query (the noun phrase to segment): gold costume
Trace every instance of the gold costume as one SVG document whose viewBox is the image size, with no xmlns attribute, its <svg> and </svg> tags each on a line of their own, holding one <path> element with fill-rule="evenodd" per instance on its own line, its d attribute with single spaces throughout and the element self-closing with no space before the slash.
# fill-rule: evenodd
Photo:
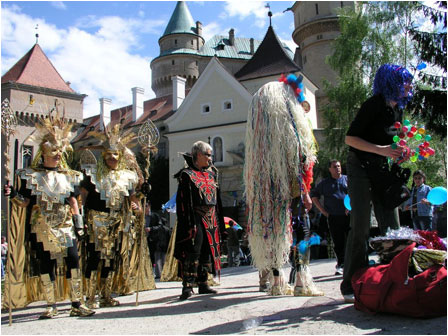
<svg viewBox="0 0 448 336">
<path fill-rule="evenodd" d="M 63 266 L 63 258 L 67 256 L 67 248 L 73 246 L 72 241 L 76 238 L 73 226 L 71 209 L 69 205 L 65 204 L 65 200 L 80 182 L 82 177 L 81 173 L 73 170 L 59 171 L 37 170 L 30 168 L 18 171 L 18 176 L 22 179 L 26 180 L 26 187 L 31 190 L 31 194 L 37 196 L 35 205 L 33 206 L 31 214 L 31 232 L 36 234 L 37 241 L 42 243 L 45 251 L 50 252 L 51 258 L 56 260 L 58 266 Z"/>
<path fill-rule="evenodd" d="M 119 302 L 111 297 L 112 292 L 119 294 L 128 294 L 138 290 L 155 289 L 155 282 L 150 263 L 146 239 L 142 239 L 143 219 L 142 213 L 134 212 L 131 206 L 131 199 L 140 204 L 138 195 L 129 193 L 136 189 L 139 182 L 140 170 L 133 153 L 126 147 L 134 138 L 132 133 L 125 135 L 121 134 L 120 124 L 111 127 L 107 127 L 103 133 L 93 131 L 89 133 L 100 140 L 103 151 L 98 161 L 88 149 L 81 154 L 81 168 L 85 171 L 86 179 L 80 185 L 86 190 L 84 204 L 87 213 L 88 243 L 89 257 L 85 274 L 88 285 L 86 294 L 88 298 L 87 305 L 92 308 L 97 306 L 95 296 L 99 282 L 99 307 L 117 306 Z M 97 280 L 101 272 L 101 280 Z"/>
<path fill-rule="evenodd" d="M 129 195 L 129 190 L 134 189 L 138 181 L 137 174 L 129 170 L 110 170 L 108 174 L 99 179 L 96 178 L 97 175 L 95 170 L 86 169 L 86 175 L 90 176 L 92 182 L 95 186 L 96 191 L 100 194 L 100 198 L 106 202 L 106 206 L 110 212 L 105 212 L 93 210 L 89 210 L 88 215 L 88 228 L 89 242 L 95 244 L 95 249 L 101 253 L 100 258 L 105 261 L 105 266 L 110 266 L 110 260 L 115 259 L 116 243 L 118 240 L 120 232 L 129 232 L 131 221 L 123 222 L 124 216 L 122 209 Z M 135 217 L 130 219 L 135 221 Z"/>
<path fill-rule="evenodd" d="M 59 114 L 56 108 L 51 110 L 46 118 L 39 118 L 39 122 L 35 124 L 36 130 L 29 140 L 39 144 L 38 150 L 30 168 L 17 171 L 16 189 L 9 186 L 4 190 L 11 199 L 12 207 L 9 235 L 8 276 L 5 282 L 5 290 L 2 298 L 4 309 L 11 303 L 11 308 L 23 307 L 34 301 L 45 299 L 48 307 L 39 318 L 51 318 L 59 314 L 55 303 L 69 297 L 72 302 L 70 316 L 90 316 L 96 313 L 82 304 L 81 280 L 76 242 L 75 225 L 77 234 L 83 235 L 82 226 L 75 197 L 75 187 L 81 182 L 82 174 L 69 168 L 67 160 L 72 151 L 70 140 L 74 134 L 71 132 L 72 124 L 66 122 Z"/>
</svg>

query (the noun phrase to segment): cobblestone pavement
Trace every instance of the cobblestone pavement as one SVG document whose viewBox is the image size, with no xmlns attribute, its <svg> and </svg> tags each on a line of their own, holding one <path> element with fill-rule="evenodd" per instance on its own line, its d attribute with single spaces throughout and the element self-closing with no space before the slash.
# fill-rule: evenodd
<svg viewBox="0 0 448 336">
<path fill-rule="evenodd" d="M 44 302 L 32 303 L 28 308 L 13 311 L 13 324 L 9 326 L 8 311 L 2 311 L 1 334 L 8 335 L 142 335 L 160 334 L 165 335 L 196 334 L 207 335 L 230 334 L 268 334 L 309 335 L 355 335 L 360 334 L 404 335 L 447 334 L 447 317 L 428 319 L 417 319 L 385 314 L 371 315 L 355 310 L 353 305 L 344 304 L 339 292 L 341 277 L 334 275 L 335 260 L 322 260 L 312 261 L 311 270 L 318 287 L 325 292 L 325 296 L 312 298 L 306 297 L 280 296 L 272 297 L 258 291 L 258 275 L 257 270 L 249 266 L 222 269 L 220 286 L 215 287 L 219 293 L 215 295 L 195 295 L 182 303 L 178 299 L 182 285 L 178 282 L 157 282 L 157 289 L 139 293 L 139 303 L 136 307 L 136 294 L 117 298 L 122 304 L 118 307 L 98 309 L 95 315 L 86 318 L 68 317 L 70 306 L 68 301 L 58 304 L 59 316 L 50 320 L 37 320 L 44 307 Z M 290 269 L 285 267 L 284 270 L 287 276 Z"/>
</svg>

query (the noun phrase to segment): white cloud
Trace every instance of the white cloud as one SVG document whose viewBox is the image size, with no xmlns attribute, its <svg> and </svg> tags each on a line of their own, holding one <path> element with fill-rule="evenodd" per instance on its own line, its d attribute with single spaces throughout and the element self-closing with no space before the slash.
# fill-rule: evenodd
<svg viewBox="0 0 448 336">
<path fill-rule="evenodd" d="M 226 1 L 224 7 L 225 12 L 219 16 L 224 19 L 226 16 L 233 17 L 238 17 L 240 21 L 244 20 L 249 16 L 254 16 L 255 20 L 251 22 L 255 26 L 260 28 L 265 26 L 267 18 L 268 8 L 266 8 L 266 2 L 262 1 Z"/>
<path fill-rule="evenodd" d="M 58 9 L 66 10 L 67 8 L 63 1 L 52 1 L 50 2 L 52 6 Z"/>
<path fill-rule="evenodd" d="M 223 35 L 226 33 L 223 33 L 223 28 L 216 22 L 211 22 L 210 24 L 206 25 L 203 26 L 203 31 L 202 29 L 203 34 L 203 38 L 207 41 L 215 35 Z"/>
<path fill-rule="evenodd" d="M 77 26 L 70 27 L 66 29 L 60 29 L 40 19 L 35 19 L 20 12 L 19 7 L 2 7 L 2 75 L 18 61 L 35 43 L 34 30 L 35 24 L 39 23 L 39 44 L 65 81 L 71 81 L 71 86 L 76 92 L 88 95 L 84 101 L 84 117 L 88 117 L 99 113 L 99 98 L 106 97 L 112 100 L 111 108 L 118 108 L 132 103 L 132 97 L 131 88 L 136 86 L 145 89 L 145 99 L 153 98 L 154 94 L 151 89 L 151 80 L 150 59 L 134 53 L 138 48 L 139 43 L 138 36 L 149 20 L 131 19 L 127 20 L 119 17 L 90 17 L 78 22 Z M 165 23 L 161 21 L 153 21 L 160 26 Z M 155 32 L 153 27 L 146 32 Z"/>
</svg>

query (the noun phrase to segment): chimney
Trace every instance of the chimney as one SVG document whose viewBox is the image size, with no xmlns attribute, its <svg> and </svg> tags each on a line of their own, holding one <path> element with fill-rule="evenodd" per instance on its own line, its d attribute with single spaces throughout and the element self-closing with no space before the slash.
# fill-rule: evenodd
<svg viewBox="0 0 448 336">
<path fill-rule="evenodd" d="M 104 132 L 105 127 L 110 123 L 111 119 L 111 99 L 107 98 L 101 98 L 99 99 L 100 103 L 100 130 Z"/>
<path fill-rule="evenodd" d="M 202 23 L 199 21 L 197 21 L 196 24 L 196 29 L 197 35 L 202 36 Z"/>
<path fill-rule="evenodd" d="M 172 77 L 171 77 L 173 85 L 173 89 L 172 100 L 173 110 L 176 111 L 180 106 L 185 98 L 185 87 L 186 79 L 182 77 L 178 76 L 174 76 Z"/>
<path fill-rule="evenodd" d="M 133 96 L 132 115 L 132 122 L 135 122 L 143 115 L 144 111 L 143 105 L 144 103 L 143 95 L 144 93 L 144 88 L 135 87 L 131 89 L 132 91 Z"/>
<path fill-rule="evenodd" d="M 254 53 L 254 39 L 252 38 L 250 38 L 250 54 L 253 55 Z"/>
<path fill-rule="evenodd" d="M 233 27 L 231 30 L 230 28 L 229 35 L 229 40 L 230 46 L 234 46 L 235 38 L 234 31 Z"/>
</svg>

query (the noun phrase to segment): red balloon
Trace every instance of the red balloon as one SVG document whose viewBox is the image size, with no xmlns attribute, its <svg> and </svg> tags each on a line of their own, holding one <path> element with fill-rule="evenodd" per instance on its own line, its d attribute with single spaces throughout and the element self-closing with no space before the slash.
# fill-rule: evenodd
<svg viewBox="0 0 448 336">
<path fill-rule="evenodd" d="M 417 130 L 418 129 L 414 126 L 413 127 L 412 125 L 411 130 L 414 134 Z"/>
<path fill-rule="evenodd" d="M 401 127 L 401 123 L 397 121 L 397 122 L 394 123 L 394 127 L 397 129 L 399 129 Z"/>
<path fill-rule="evenodd" d="M 429 142 L 425 141 L 423 144 L 423 145 L 425 148 L 429 147 Z"/>
<path fill-rule="evenodd" d="M 405 133 L 401 132 L 399 135 L 399 138 L 403 139 L 404 137 L 405 139 Z"/>
<path fill-rule="evenodd" d="M 427 153 L 429 153 L 429 155 L 434 155 L 435 154 L 435 150 L 433 148 L 429 147 L 427 149 Z"/>
<path fill-rule="evenodd" d="M 407 135 L 410 139 L 411 138 L 414 136 L 414 133 L 412 132 L 408 132 Z"/>
<path fill-rule="evenodd" d="M 403 132 L 407 132 L 408 131 L 408 127 L 407 126 L 403 126 L 402 129 Z"/>
</svg>

